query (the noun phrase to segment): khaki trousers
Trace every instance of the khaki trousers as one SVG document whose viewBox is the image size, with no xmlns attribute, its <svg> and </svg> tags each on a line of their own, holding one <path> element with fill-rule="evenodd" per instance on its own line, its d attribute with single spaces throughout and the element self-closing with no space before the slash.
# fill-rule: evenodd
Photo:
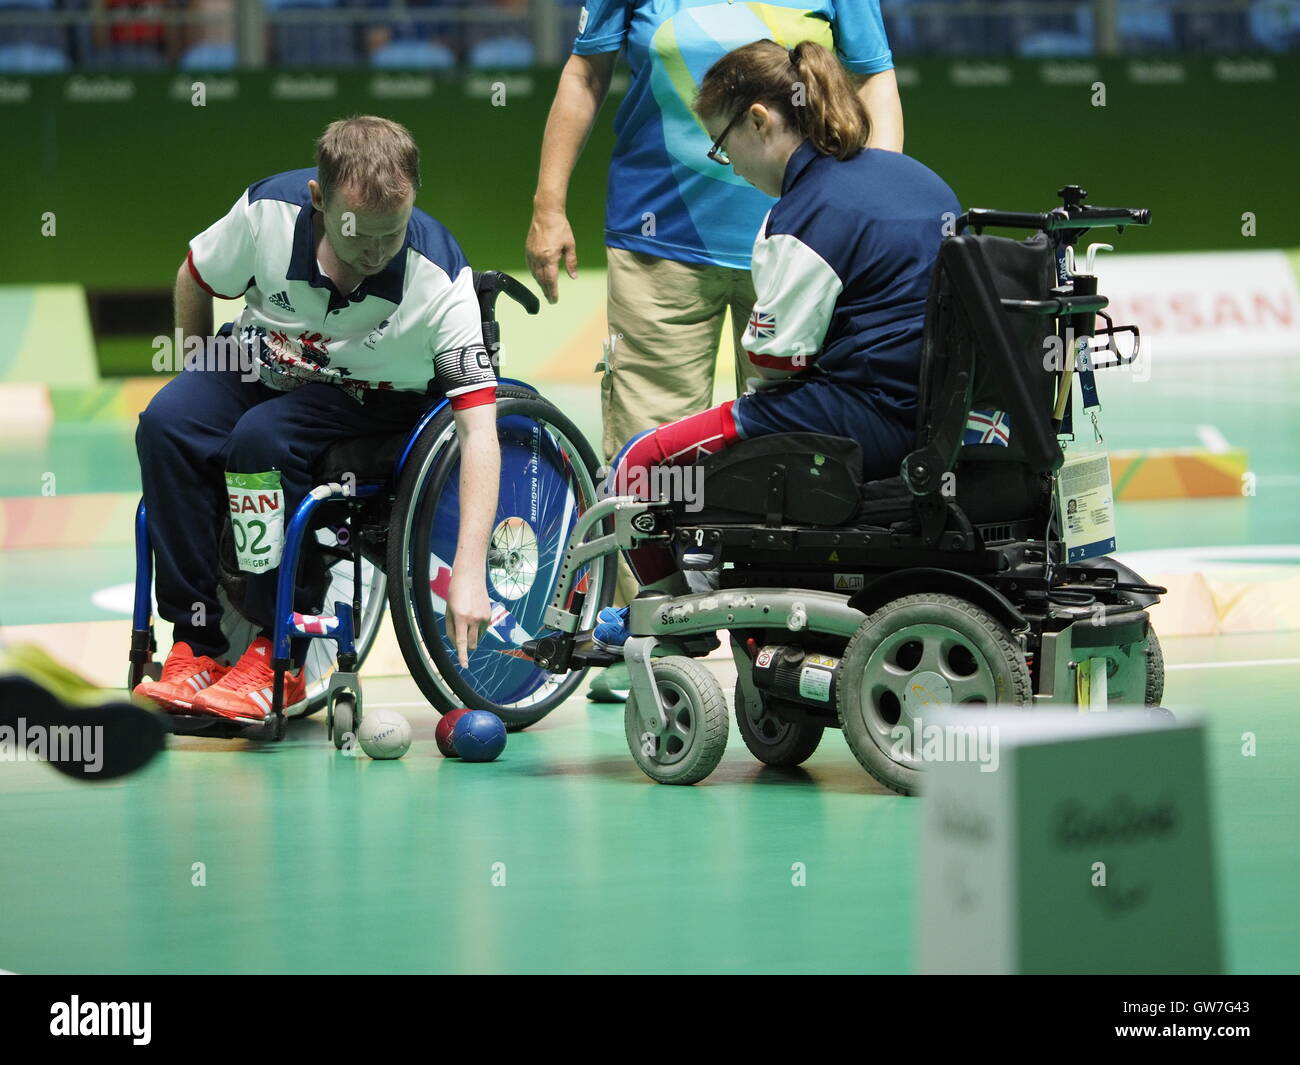
<svg viewBox="0 0 1300 1065">
<path fill-rule="evenodd" d="M 746 360 L 740 342 L 755 300 L 752 275 L 743 270 L 679 262 L 617 248 L 608 248 L 608 367 L 602 379 L 603 452 L 607 463 L 638 432 L 703 411 L 713 405 L 714 372 L 726 311 L 731 310 L 736 361 L 735 388 L 743 390 Z"/>
</svg>

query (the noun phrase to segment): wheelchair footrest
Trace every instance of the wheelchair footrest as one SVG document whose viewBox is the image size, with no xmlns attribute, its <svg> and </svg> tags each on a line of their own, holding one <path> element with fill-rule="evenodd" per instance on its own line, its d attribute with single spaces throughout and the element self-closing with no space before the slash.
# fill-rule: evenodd
<svg viewBox="0 0 1300 1065">
<path fill-rule="evenodd" d="M 218 738 L 238 738 L 254 740 L 273 740 L 275 736 L 275 726 L 273 718 L 257 725 L 234 721 L 211 715 L 192 715 L 162 714 L 167 732 L 176 735 L 194 735 Z"/>
<path fill-rule="evenodd" d="M 584 639 L 580 639 L 576 642 L 570 655 L 569 664 L 571 670 L 587 668 L 604 668 L 617 663 L 623 661 L 623 654 L 608 651 L 596 646 L 589 635 Z"/>
</svg>

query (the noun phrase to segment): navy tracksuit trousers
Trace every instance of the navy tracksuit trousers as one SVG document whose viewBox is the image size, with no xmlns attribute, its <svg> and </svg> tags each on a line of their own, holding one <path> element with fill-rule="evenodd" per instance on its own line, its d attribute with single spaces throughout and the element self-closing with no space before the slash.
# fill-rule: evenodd
<svg viewBox="0 0 1300 1065">
<path fill-rule="evenodd" d="M 189 642 L 196 654 L 220 654 L 226 650 L 217 598 L 219 538 L 229 505 L 224 474 L 280 471 L 286 522 L 314 485 L 313 466 L 337 440 L 409 431 L 434 400 L 412 392 L 370 392 L 361 404 L 336 386 L 311 382 L 284 393 L 232 370 L 186 369 L 161 389 L 141 414 L 136 436 L 148 526 L 155 558 L 155 581 L 159 616 L 175 625 L 175 640 Z M 249 617 L 269 632 L 273 616 L 278 569 L 248 575 L 245 609 Z M 294 610 L 311 610 L 302 585 L 297 589 Z M 194 625 L 196 615 L 207 623 Z"/>
</svg>

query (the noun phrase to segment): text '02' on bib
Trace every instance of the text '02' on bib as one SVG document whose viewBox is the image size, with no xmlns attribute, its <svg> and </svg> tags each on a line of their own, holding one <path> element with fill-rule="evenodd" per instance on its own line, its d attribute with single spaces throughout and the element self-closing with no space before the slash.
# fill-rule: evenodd
<svg viewBox="0 0 1300 1065">
<path fill-rule="evenodd" d="M 279 470 L 264 473 L 248 474 L 226 473 L 227 492 L 236 557 L 240 570 L 256 573 L 274 569 L 280 563 L 284 541 L 284 498 Z"/>
</svg>

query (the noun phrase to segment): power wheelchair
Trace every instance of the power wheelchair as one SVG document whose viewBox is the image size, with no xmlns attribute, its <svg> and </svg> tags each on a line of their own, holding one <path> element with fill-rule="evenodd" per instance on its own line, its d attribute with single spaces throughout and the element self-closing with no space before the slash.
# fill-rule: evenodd
<svg viewBox="0 0 1300 1065">
<path fill-rule="evenodd" d="M 271 713 L 264 722 L 241 722 L 203 715 L 166 715 L 172 732 L 276 740 L 284 737 L 287 719 L 327 708 L 327 731 L 341 749 L 360 724 L 363 708 L 359 670 L 376 638 L 387 606 L 404 660 L 423 694 L 440 714 L 460 706 L 493 711 L 514 731 L 538 721 L 581 684 L 579 673 L 557 678 L 538 667 L 522 653 L 522 643 L 538 632 L 558 579 L 557 567 L 570 531 L 584 511 L 595 503 L 596 460 L 587 441 L 566 416 L 523 382 L 500 378 L 497 393 L 498 431 L 502 457 L 498 510 L 488 549 L 487 578 L 494 614 L 466 669 L 461 669 L 444 624 L 446 589 L 458 534 L 460 453 L 448 400 L 434 402 L 410 433 L 359 438 L 334 444 L 316 465 L 317 485 L 287 521 L 272 632 L 274 683 Z M 135 513 L 136 572 L 128 690 L 145 677 L 160 676 L 152 618 L 152 556 L 143 501 Z M 218 597 L 232 664 L 256 637 L 259 627 L 242 613 L 244 577 L 236 564 L 231 525 L 227 519 L 221 541 Z M 495 301 L 503 293 L 536 315 L 537 297 L 507 273 L 489 271 L 474 274 L 486 346 L 496 368 L 502 343 Z M 612 556 L 582 570 L 567 604 L 589 623 L 613 595 L 616 559 Z M 291 666 L 290 639 L 307 638 L 307 699 L 296 705 L 284 706 L 284 671 Z M 311 611 L 294 610 L 295 586 L 314 604 Z"/>
<path fill-rule="evenodd" d="M 1076 269 L 1073 247 L 1090 229 L 1149 224 L 1149 211 L 1088 206 L 1082 188 L 1066 186 L 1062 205 L 1043 214 L 970 210 L 941 245 L 928 296 L 915 444 L 896 477 L 863 483 L 861 449 L 851 440 L 804 433 L 754 438 L 702 460 L 702 508 L 690 513 L 682 501 L 615 496 L 586 511 L 574 530 L 545 622 L 550 632 L 524 646 L 538 664 L 555 673 L 611 663 L 615 657 L 595 645 L 569 598 L 578 576 L 608 552 L 654 542 L 670 547 L 681 570 L 712 570 L 715 589 L 677 596 L 644 593 L 630 604 L 626 657 L 632 686 L 625 713 L 626 739 L 639 768 L 659 783 L 693 784 L 717 766 L 728 738 L 727 704 L 719 683 L 693 659 L 701 635 L 728 629 L 738 674 L 735 719 L 749 751 L 769 766 L 796 766 L 814 753 L 827 727 L 839 727 L 862 767 L 886 787 L 910 795 L 922 781 L 923 753 L 897 741 L 929 710 L 942 705 L 1060 706 L 1094 710 L 1134 703 L 1162 716 L 1163 660 L 1146 610 L 1165 593 L 1106 555 L 1114 539 L 1088 551 L 1067 548 L 1054 489 L 1072 431 L 1073 377 L 1096 416 L 1094 371 L 1130 362 L 1138 355 L 1138 330 L 1111 322 L 1091 270 Z M 967 441 L 972 412 L 1002 414 L 1003 439 Z M 1030 230 L 1027 240 L 984 234 L 986 227 Z M 1049 357 L 1060 343 L 1069 344 L 1067 358 Z"/>
</svg>

